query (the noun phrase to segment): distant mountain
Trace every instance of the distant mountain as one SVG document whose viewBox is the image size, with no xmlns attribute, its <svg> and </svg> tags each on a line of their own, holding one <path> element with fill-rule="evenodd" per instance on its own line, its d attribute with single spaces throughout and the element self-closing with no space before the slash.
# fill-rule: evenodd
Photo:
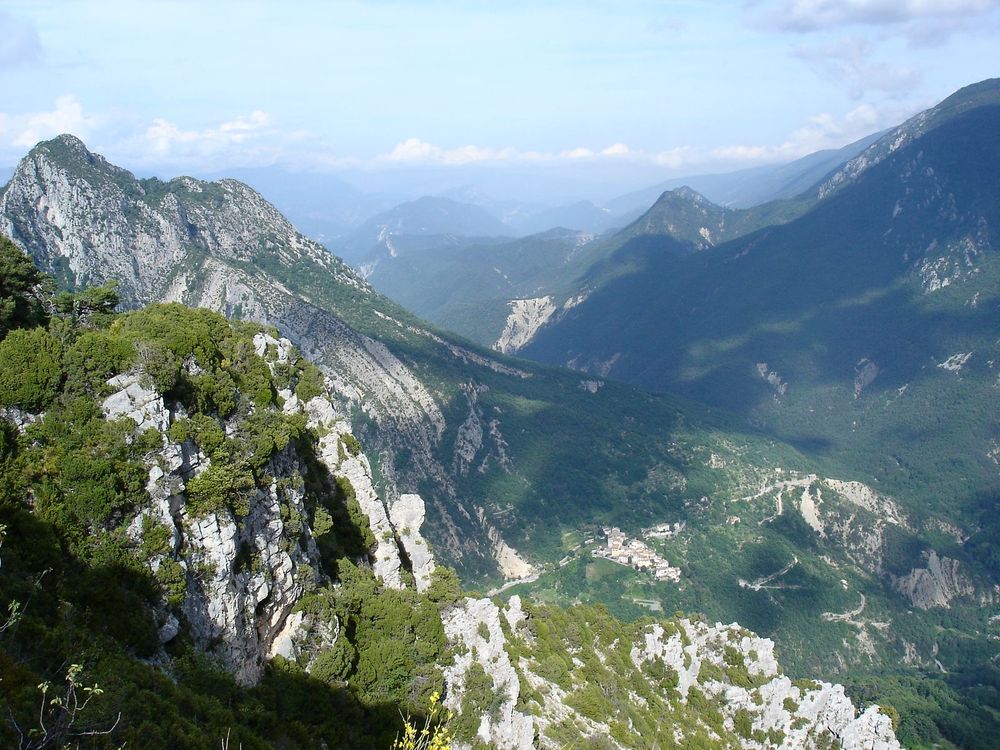
<svg viewBox="0 0 1000 750">
<path fill-rule="evenodd" d="M 392 256 L 396 251 L 394 245 L 396 238 L 407 236 L 421 236 L 452 235 L 460 237 L 488 237 L 509 236 L 514 233 L 511 228 L 481 207 L 452 200 L 447 198 L 426 196 L 416 200 L 402 203 L 369 219 L 348 235 L 332 245 L 333 249 L 347 261 L 356 264 L 369 263 L 383 256 Z"/>
<path fill-rule="evenodd" d="M 1000 169 L 1000 82 L 990 81 L 965 90 L 887 134 L 817 189 L 822 198 L 808 213 L 782 226 L 772 226 L 696 254 L 678 252 L 675 243 L 649 238 L 624 244 L 604 263 L 621 271 L 613 277 L 596 265 L 580 282 L 590 295 L 543 326 L 523 353 L 660 390 L 671 390 L 743 413 L 761 426 L 844 467 L 863 472 L 921 512 L 940 514 L 972 535 L 983 521 L 983 500 L 1000 491 L 996 470 L 1000 344 L 1000 184 L 995 177 Z"/>
<path fill-rule="evenodd" d="M 182 301 L 276 328 L 322 369 L 330 398 L 371 459 L 374 485 L 382 495 L 364 501 L 394 507 L 401 495 L 417 491 L 427 501 L 426 535 L 440 560 L 454 563 L 469 580 L 521 579 L 521 589 L 547 601 L 601 602 L 631 620 L 653 611 L 705 611 L 712 620 L 744 622 L 777 639 L 787 664 L 798 674 L 843 674 L 846 680 L 882 680 L 888 668 L 929 679 L 920 669 L 940 665 L 956 683 L 933 682 L 947 702 L 934 714 L 903 683 L 892 682 L 907 716 L 948 733 L 948 717 L 958 711 L 984 725 L 963 691 L 975 691 L 975 675 L 990 671 L 992 642 L 974 636 L 988 631 L 994 589 L 976 551 L 995 537 L 988 516 L 976 529 L 962 516 L 926 512 L 819 455 L 814 459 L 728 414 L 668 396 L 653 396 L 607 379 L 506 358 L 434 330 L 383 296 L 327 250 L 300 234 L 261 196 L 238 181 L 140 180 L 86 149 L 78 139 L 65 136 L 38 145 L 23 161 L 0 198 L 0 228 L 67 287 L 114 278 L 129 308 L 153 301 Z M 584 684 L 561 679 L 576 663 L 535 650 L 521 653 L 568 691 L 567 703 L 586 716 L 616 716 L 596 691 L 575 695 Z M 748 667 L 757 659 L 718 644 L 746 694 L 723 690 L 728 700 L 748 701 L 727 720 L 752 733 L 762 696 Z M 599 241 L 565 251 L 572 235 L 552 234 L 550 253 L 582 268 Z M 545 307 L 526 300 L 505 333 L 512 343 Z M 979 360 L 959 357 L 941 362 L 948 377 L 975 371 Z M 619 646 L 607 663 L 637 663 L 620 633 L 604 633 Z M 687 656 L 676 655 L 655 679 L 670 687 L 675 663 L 687 670 Z M 681 264 L 715 256 L 724 245 L 676 255 Z M 784 726 L 799 709 L 782 703 L 768 727 Z M 564 637 L 591 642 L 585 628 L 576 622 Z M 708 342 L 709 351 L 740 349 L 738 341 Z M 780 391 L 783 380 L 771 368 L 764 382 Z M 469 640 L 483 654 L 500 639 Z M 392 535 L 373 534 L 380 547 L 392 548 Z M 737 629 L 724 629 L 726 642 L 743 637 Z M 845 200 L 853 186 L 820 203 Z M 204 374 L 184 359 L 193 379 Z M 297 407 L 287 394 L 281 410 Z M 590 298 L 573 303 L 590 311 Z M 541 628 L 534 644 L 546 646 Z M 696 659 L 678 636 L 677 646 Z M 798 695 L 816 688 L 802 683 Z"/>
<path fill-rule="evenodd" d="M 369 193 L 362 190 L 333 174 L 321 172 L 293 171 L 281 167 L 236 168 L 223 174 L 209 175 L 210 179 L 233 178 L 250 185 L 270 201 L 304 234 L 318 241 L 327 243 L 349 233 L 371 217 L 390 208 L 406 199 L 406 194 Z"/>
<path fill-rule="evenodd" d="M 409 310 L 442 327 L 508 354 L 518 351 L 563 306 L 572 306 L 590 289 L 628 271 L 630 265 L 616 262 L 616 252 L 625 244 L 643 242 L 665 247 L 662 240 L 669 238 L 671 251 L 684 254 L 711 247 L 718 243 L 750 233 L 760 227 L 790 220 L 808 207 L 809 201 L 780 201 L 745 210 L 722 208 L 687 187 L 664 193 L 649 211 L 618 232 L 602 235 L 559 228 L 513 240 L 464 238 L 453 236 L 385 235 L 385 245 L 370 253 L 358 267 L 370 283 Z"/>
<path fill-rule="evenodd" d="M 626 211 L 642 206 L 649 206 L 661 193 L 685 186 L 694 189 L 719 205 L 734 208 L 747 208 L 771 201 L 794 198 L 822 180 L 835 170 L 860 153 L 884 134 L 880 132 L 868 136 L 841 148 L 819 151 L 785 164 L 760 166 L 727 173 L 690 176 L 672 179 L 619 197 L 608 202 L 608 209 L 614 211 Z"/>
<path fill-rule="evenodd" d="M 508 224 L 519 233 L 533 234 L 559 228 L 591 233 L 602 233 L 615 228 L 623 227 L 639 216 L 640 210 L 616 212 L 606 208 L 599 207 L 590 201 L 581 201 L 571 204 L 549 208 L 530 213 L 524 212 L 509 217 Z"/>
<path fill-rule="evenodd" d="M 368 281 L 387 296 L 428 321 L 485 346 L 491 346 L 500 339 L 511 312 L 512 299 L 543 297 L 559 289 L 567 268 L 575 268 L 574 259 L 594 235 L 562 229 L 553 230 L 517 239 L 496 239 L 492 241 L 452 237 L 410 237 L 394 240 L 395 256 L 362 266 Z"/>
</svg>

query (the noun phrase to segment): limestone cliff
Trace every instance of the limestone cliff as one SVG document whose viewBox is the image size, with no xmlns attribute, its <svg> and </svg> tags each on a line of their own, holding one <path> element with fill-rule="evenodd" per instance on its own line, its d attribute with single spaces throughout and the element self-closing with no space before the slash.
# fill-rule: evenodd
<svg viewBox="0 0 1000 750">
<path fill-rule="evenodd" d="M 404 324 L 381 309 L 401 314 L 349 267 L 300 233 L 270 204 L 248 186 L 233 180 L 206 182 L 184 177 L 168 181 L 140 180 L 89 151 L 79 139 L 65 135 L 38 145 L 20 164 L 0 198 L 0 229 L 33 256 L 35 263 L 66 285 L 86 285 L 116 278 L 126 308 L 157 301 L 176 301 L 275 326 L 331 377 L 331 398 L 351 429 L 361 432 L 379 471 L 380 484 L 390 504 L 408 487 L 429 486 L 430 534 L 445 558 L 483 572 L 497 566 L 491 559 L 495 546 L 460 494 L 455 468 L 445 452 L 459 425 L 450 423 L 442 411 L 445 399 L 436 384 L 388 346 L 357 328 L 360 317 L 403 330 Z M 474 375 L 479 368 L 507 374 L 515 380 L 528 376 L 414 326 L 401 332 L 406 341 L 425 346 Z M 338 315 L 314 299 L 314 294 L 350 299 Z M 366 458 L 343 467 L 356 480 L 371 471 Z M 499 419 L 486 423 L 493 443 L 504 446 Z"/>
<path fill-rule="evenodd" d="M 161 575 L 172 567 L 175 602 L 165 602 L 159 614 L 161 643 L 169 642 L 184 628 L 199 648 L 211 654 L 244 685 L 256 684 L 268 657 L 295 654 L 307 632 L 301 616 L 291 616 L 294 607 L 306 590 L 326 578 L 305 503 L 304 477 L 312 470 L 293 442 L 269 458 L 261 473 L 271 479 L 266 487 L 253 487 L 240 513 L 226 507 L 205 512 L 192 505 L 188 490 L 189 481 L 209 469 L 213 461 L 190 439 L 179 442 L 172 438 L 171 426 L 186 415 L 181 404 L 165 402 L 163 395 L 145 385 L 142 373 L 112 377 L 108 385 L 116 390 L 102 402 L 107 419 L 127 418 L 136 423 L 136 433 L 152 428 L 162 435 L 162 447 L 147 456 L 149 503 L 133 519 L 129 534 L 136 544 L 148 547 L 151 536 L 163 535 L 168 544 L 154 550 L 147 559 L 152 573 Z M 308 428 L 319 434 L 317 459 L 331 477 L 347 480 L 375 538 L 370 554 L 375 575 L 389 588 L 403 588 L 404 563 L 400 557 L 397 534 L 385 505 L 374 489 L 369 463 L 363 452 L 353 453 L 342 448 L 350 426 L 329 396 L 329 380 L 323 393 L 303 403 L 290 391 L 284 391 L 283 414 L 304 415 Z M 289 341 L 260 332 L 253 340 L 257 353 L 272 369 L 295 364 L 299 357 Z M 418 580 L 424 589 L 429 581 L 434 558 L 419 558 Z M 240 429 L 239 416 L 222 423 L 223 430 L 233 434 Z M 419 518 L 413 518 L 405 539 L 419 539 Z M 407 506 L 423 505 L 418 495 L 408 495 Z"/>
</svg>

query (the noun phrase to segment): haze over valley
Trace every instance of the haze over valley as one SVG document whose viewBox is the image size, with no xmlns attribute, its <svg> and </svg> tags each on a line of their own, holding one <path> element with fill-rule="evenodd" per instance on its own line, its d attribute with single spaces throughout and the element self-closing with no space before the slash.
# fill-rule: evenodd
<svg viewBox="0 0 1000 750">
<path fill-rule="evenodd" d="M 1000 729 L 1000 80 L 996 76 L 1000 7 L 995 3 L 768 2 L 758 3 L 458 6 L 446 3 L 6 3 L 0 18 L 0 298 L 0 745 L 23 748 L 552 748 L 944 749 L 992 747 Z"/>
</svg>

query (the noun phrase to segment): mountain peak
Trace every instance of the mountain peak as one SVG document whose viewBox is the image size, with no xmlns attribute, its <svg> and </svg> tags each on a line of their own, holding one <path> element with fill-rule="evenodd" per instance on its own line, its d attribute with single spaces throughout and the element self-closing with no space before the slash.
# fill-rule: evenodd
<svg viewBox="0 0 1000 750">
<path fill-rule="evenodd" d="M 716 205 L 703 195 L 689 186 L 684 184 L 683 186 L 667 192 L 676 196 L 682 198 L 698 203 Z"/>
<path fill-rule="evenodd" d="M 38 142 L 31 150 L 26 157 L 30 159 L 40 153 L 55 155 L 73 155 L 91 161 L 95 156 L 80 138 L 72 134 L 64 133 L 51 139 Z"/>
<path fill-rule="evenodd" d="M 891 154 L 923 135 L 947 123 L 961 114 L 980 107 L 1000 105 L 1000 78 L 991 78 L 963 87 L 936 105 L 915 115 L 897 127 L 888 131 L 879 139 L 832 174 L 819 185 L 817 196 L 822 199 L 838 190 L 844 185 L 855 180 L 864 172 L 880 162 Z"/>
<path fill-rule="evenodd" d="M 20 175 L 30 175 L 36 173 L 38 163 L 44 162 L 73 176 L 86 176 L 89 181 L 106 182 L 110 181 L 125 189 L 129 189 L 138 184 L 134 175 L 129 171 L 111 163 L 99 154 L 92 152 L 80 138 L 67 132 L 53 138 L 37 143 L 21 161 L 15 171 L 12 182 Z"/>
</svg>

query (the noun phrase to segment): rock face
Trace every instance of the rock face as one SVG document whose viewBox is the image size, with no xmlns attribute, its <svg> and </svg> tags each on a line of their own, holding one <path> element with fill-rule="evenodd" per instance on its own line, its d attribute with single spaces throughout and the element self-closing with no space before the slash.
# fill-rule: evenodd
<svg viewBox="0 0 1000 750">
<path fill-rule="evenodd" d="M 425 505 L 419 494 L 402 494 L 390 509 L 390 519 L 409 560 L 418 592 L 423 592 L 430 586 L 432 573 L 435 567 L 435 561 L 428 544 L 419 531 L 425 518 Z"/>
<path fill-rule="evenodd" d="M 112 419 L 127 417 L 136 422 L 138 431 L 154 429 L 163 434 L 169 428 L 170 418 L 161 395 L 140 385 L 140 378 L 134 375 L 119 375 L 108 381 L 108 385 L 119 390 L 104 400 L 103 407 L 106 417 Z"/>
<path fill-rule="evenodd" d="M 494 349 L 506 354 L 515 353 L 529 342 L 537 331 L 543 326 L 556 311 L 556 307 L 550 295 L 539 298 L 512 300 L 508 303 L 510 310 L 504 329 L 497 340 L 493 345 Z"/>
<path fill-rule="evenodd" d="M 460 714 L 463 709 L 462 696 L 468 692 L 467 680 L 472 664 L 478 664 L 489 678 L 495 695 L 499 698 L 491 711 L 483 713 L 480 719 L 477 734 L 479 740 L 501 750 L 530 750 L 533 746 L 534 731 L 532 719 L 516 710 L 520 690 L 518 676 L 505 649 L 506 643 L 500 621 L 500 610 L 490 599 L 476 599 L 466 598 L 443 614 L 442 619 L 447 637 L 458 650 L 453 664 L 445 668 L 444 672 L 448 693 L 445 705 L 450 710 Z M 456 748 L 463 749 L 470 746 L 458 744 Z"/>
<path fill-rule="evenodd" d="M 897 750 L 900 746 L 893 733 L 890 719 L 873 706 L 859 714 L 841 686 L 818 682 L 800 687 L 781 674 L 775 657 L 773 642 L 756 636 L 735 624 L 730 625 L 697 623 L 686 619 L 679 622 L 682 630 L 667 637 L 661 625 L 649 626 L 644 643 L 633 648 L 631 654 L 633 663 L 639 668 L 657 659 L 678 674 L 678 688 L 684 701 L 694 685 L 707 696 L 723 698 L 721 705 L 729 727 L 735 729 L 736 713 L 745 712 L 752 722 L 752 730 L 785 738 L 777 746 L 786 749 L 812 747 L 811 739 L 826 734 L 840 741 L 842 748 L 881 750 Z M 721 669 L 741 663 L 757 686 L 750 689 L 711 678 L 699 678 L 706 664 Z M 775 746 L 744 737 L 742 745 L 751 748 Z"/>
<path fill-rule="evenodd" d="M 449 561 L 460 564 L 466 559 L 486 572 L 493 545 L 463 503 L 450 457 L 442 454 L 459 424 L 449 424 L 443 415 L 440 392 L 427 385 L 399 355 L 358 328 L 356 320 L 380 317 L 379 323 L 400 331 L 408 343 L 432 347 L 437 355 L 474 373 L 481 369 L 519 379 L 527 374 L 446 341 L 430 331 L 401 322 L 382 310 L 402 314 L 344 263 L 296 231 L 280 213 L 252 189 L 236 181 L 204 182 L 188 178 L 140 180 L 89 151 L 76 137 L 65 135 L 38 145 L 19 165 L 0 199 L 0 229 L 26 250 L 40 267 L 67 285 L 86 285 L 117 278 L 124 306 L 133 307 L 157 301 L 176 301 L 275 326 L 331 378 L 331 396 L 345 422 L 353 422 L 380 468 L 380 483 L 390 504 L 409 487 L 431 487 L 425 497 L 432 511 L 428 533 Z M 343 467 L 383 528 L 364 479 L 372 469 L 364 458 Z M 329 293 L 352 298 L 340 316 L 309 302 L 313 294 Z M 390 551 L 379 549 L 380 574 L 395 583 Z M 497 419 L 489 419 L 481 427 L 502 448 L 504 444 Z"/>
<path fill-rule="evenodd" d="M 180 611 L 195 645 L 213 656 L 243 685 L 256 684 L 277 640 L 284 637 L 292 607 L 304 591 L 300 578 L 304 569 L 311 570 L 313 576 L 322 577 L 317 548 L 307 523 L 292 529 L 287 519 L 306 517 L 301 477 L 307 469 L 291 445 L 271 458 L 264 470 L 273 479 L 268 488 L 256 488 L 248 500 L 248 514 L 237 518 L 229 509 L 194 515 L 185 504 L 186 483 L 210 465 L 210 460 L 191 443 L 175 444 L 166 434 L 174 418 L 159 394 L 142 386 L 138 376 L 117 376 L 108 385 L 121 388 L 102 402 L 107 418 L 132 418 L 140 431 L 153 427 L 163 434 L 163 447 L 149 458 L 149 506 L 137 516 L 129 531 L 138 543 L 155 528 L 165 528 L 170 541 L 168 548 L 153 555 L 148 562 L 155 575 L 171 566 L 181 573 Z M 164 608 L 160 634 L 162 643 L 173 639 L 180 630 L 176 616 Z"/>
<path fill-rule="evenodd" d="M 246 502 L 246 512 L 237 515 L 229 508 L 207 512 L 192 511 L 187 499 L 187 484 L 212 464 L 192 442 L 174 443 L 167 432 L 184 411 L 166 404 L 161 394 L 144 386 L 141 373 L 113 377 L 107 384 L 116 390 L 102 402 L 107 419 L 132 419 L 137 433 L 153 428 L 162 434 L 163 446 L 148 458 L 149 476 L 147 487 L 150 501 L 130 525 L 129 534 L 138 545 L 157 529 L 164 529 L 168 544 L 148 559 L 152 572 L 174 581 L 179 588 L 171 593 L 179 599 L 160 611 L 160 639 L 164 644 L 177 636 L 183 626 L 198 647 L 213 656 L 245 686 L 257 683 L 266 660 L 276 655 L 296 658 L 306 646 L 317 651 L 331 647 L 338 635 L 338 624 L 306 622 L 302 613 L 291 614 L 309 581 L 323 580 L 324 574 L 304 503 L 304 477 L 309 469 L 292 442 L 270 458 L 261 475 L 271 478 L 269 486 L 254 488 Z M 372 555 L 374 571 L 388 588 L 403 588 L 403 565 L 395 528 L 374 488 L 367 456 L 344 450 L 344 437 L 351 429 L 327 392 L 303 404 L 288 391 L 283 393 L 283 412 L 305 414 L 308 426 L 320 435 L 317 459 L 332 476 L 348 480 L 377 540 Z M 417 586 L 427 587 L 435 563 L 420 533 L 424 506 L 418 495 L 403 495 L 398 515 L 406 527 L 402 538 L 413 563 Z M 271 369 L 295 364 L 298 357 L 290 341 L 262 333 L 255 335 L 254 347 Z M 238 425 L 225 423 L 226 430 L 235 430 Z"/>
<path fill-rule="evenodd" d="M 974 595 L 976 590 L 968 576 L 963 573 L 961 564 L 956 560 L 946 557 L 939 557 L 936 551 L 930 550 L 927 554 L 927 568 L 914 568 L 909 574 L 894 580 L 895 588 L 909 598 L 915 606 L 925 610 L 936 607 L 949 607 L 951 601 L 957 597 Z"/>
<path fill-rule="evenodd" d="M 529 697 L 522 696 L 523 710 L 534 713 L 541 748 L 563 748 L 566 727 L 605 746 L 625 749 L 634 746 L 628 726 L 648 721 L 678 746 L 699 737 L 713 745 L 794 750 L 837 746 L 857 750 L 900 750 L 889 718 L 872 705 L 859 713 L 840 685 L 810 681 L 792 681 L 782 674 L 774 653 L 774 644 L 734 624 L 725 626 L 678 618 L 649 625 L 626 626 L 596 619 L 562 618 L 555 633 L 552 612 L 534 605 L 526 610 L 518 597 L 512 597 L 504 614 L 519 657 L 518 671 L 530 689 Z M 546 678 L 561 663 L 553 658 L 553 637 L 571 654 L 573 669 L 566 675 Z M 721 716 L 709 727 L 701 710 L 707 703 L 716 706 Z M 643 746 L 655 746 L 665 738 L 642 735 Z"/>
</svg>

